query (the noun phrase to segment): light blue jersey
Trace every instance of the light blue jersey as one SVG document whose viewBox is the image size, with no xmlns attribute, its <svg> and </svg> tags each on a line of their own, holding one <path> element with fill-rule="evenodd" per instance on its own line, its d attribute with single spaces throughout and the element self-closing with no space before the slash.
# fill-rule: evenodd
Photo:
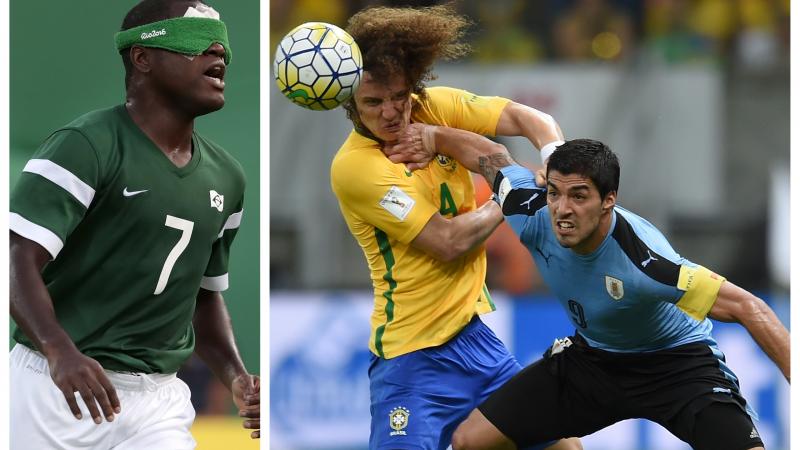
<svg viewBox="0 0 800 450">
<path fill-rule="evenodd" d="M 610 231 L 598 248 L 589 255 L 580 255 L 559 244 L 552 229 L 546 201 L 546 189 L 535 186 L 534 176 L 529 170 L 519 166 L 508 166 L 498 173 L 495 187 L 506 219 L 532 255 L 545 282 L 564 307 L 580 335 L 593 347 L 616 352 L 651 352 L 693 342 L 704 342 L 716 346 L 711 336 L 712 324 L 705 316 L 715 301 L 717 293 L 724 279 L 680 256 L 658 229 L 641 217 L 618 206 L 613 210 Z"/>
</svg>

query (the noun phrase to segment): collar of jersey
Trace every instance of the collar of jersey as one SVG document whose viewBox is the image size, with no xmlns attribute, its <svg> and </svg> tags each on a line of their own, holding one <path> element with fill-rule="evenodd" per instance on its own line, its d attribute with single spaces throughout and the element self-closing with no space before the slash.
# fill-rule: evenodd
<svg viewBox="0 0 800 450">
<path fill-rule="evenodd" d="M 124 104 L 121 104 L 118 110 L 123 117 L 124 121 L 133 132 L 138 134 L 140 138 L 148 143 L 148 148 L 144 151 L 152 151 L 157 153 L 157 158 L 161 161 L 161 165 L 168 171 L 173 173 L 181 178 L 185 177 L 192 173 L 198 166 L 201 158 L 201 151 L 195 131 L 192 132 L 192 156 L 189 162 L 182 167 L 176 166 L 144 132 L 135 123 L 128 112 Z"/>
</svg>

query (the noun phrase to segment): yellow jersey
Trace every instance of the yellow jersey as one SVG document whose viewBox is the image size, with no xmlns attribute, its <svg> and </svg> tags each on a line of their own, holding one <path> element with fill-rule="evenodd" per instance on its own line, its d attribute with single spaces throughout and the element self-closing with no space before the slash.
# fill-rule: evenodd
<svg viewBox="0 0 800 450">
<path fill-rule="evenodd" d="M 441 262 L 410 245 L 432 216 L 439 213 L 448 218 L 474 210 L 476 205 L 471 173 L 453 159 L 439 155 L 424 169 L 409 173 L 403 164 L 394 164 L 383 154 L 379 143 L 352 131 L 333 159 L 331 170 L 331 184 L 349 229 L 363 250 L 369 266 L 374 292 L 374 307 L 371 317 L 370 350 L 378 356 L 387 359 L 420 349 L 443 344 L 452 338 L 477 314 L 482 314 L 495 309 L 485 285 L 486 265 L 485 249 L 481 246 L 451 262 Z M 439 125 L 462 129 L 485 135 L 494 135 L 500 115 L 509 100 L 498 97 L 481 97 L 462 90 L 443 87 L 427 88 L 427 98 L 422 100 L 413 95 L 412 122 Z"/>
</svg>

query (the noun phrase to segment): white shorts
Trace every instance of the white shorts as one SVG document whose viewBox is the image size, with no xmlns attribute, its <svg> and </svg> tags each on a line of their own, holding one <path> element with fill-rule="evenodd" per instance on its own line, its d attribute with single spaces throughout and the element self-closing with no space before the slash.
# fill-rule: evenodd
<svg viewBox="0 0 800 450">
<path fill-rule="evenodd" d="M 47 361 L 41 354 L 17 343 L 10 354 L 10 450 L 87 449 L 144 450 L 148 449 L 169 450 L 195 449 L 196 444 L 189 430 L 196 414 L 190 400 L 190 391 L 187 385 L 174 374 L 137 374 L 106 371 L 120 399 L 121 411 L 112 422 L 94 423 L 86 406 L 79 394 L 75 395 L 83 417 L 80 421 L 74 417 L 62 393 L 51 380 Z"/>
</svg>

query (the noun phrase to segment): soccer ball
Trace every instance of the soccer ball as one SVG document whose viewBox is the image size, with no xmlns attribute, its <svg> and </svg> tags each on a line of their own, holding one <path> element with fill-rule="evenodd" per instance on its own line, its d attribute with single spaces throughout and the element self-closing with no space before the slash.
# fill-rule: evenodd
<svg viewBox="0 0 800 450">
<path fill-rule="evenodd" d="M 339 27 L 321 22 L 309 22 L 296 27 L 285 36 L 278 46 L 273 64 L 273 72 L 279 89 L 293 103 L 312 110 L 327 110 L 335 108 L 349 99 L 357 88 L 361 79 L 362 69 L 362 57 L 359 47 L 351 36 Z"/>
</svg>

